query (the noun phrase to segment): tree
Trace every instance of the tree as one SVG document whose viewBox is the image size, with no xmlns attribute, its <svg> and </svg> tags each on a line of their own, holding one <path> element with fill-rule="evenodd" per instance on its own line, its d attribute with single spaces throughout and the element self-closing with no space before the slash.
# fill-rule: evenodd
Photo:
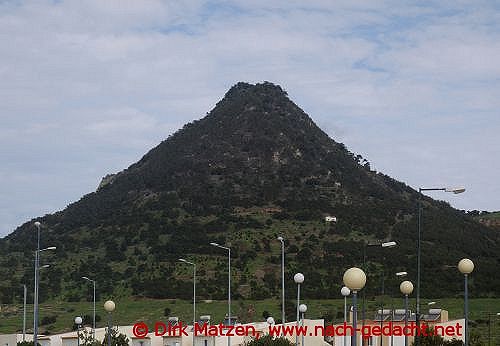
<svg viewBox="0 0 500 346">
<path fill-rule="evenodd" d="M 19 341 L 21 342 L 17 342 L 17 346 L 33 346 L 34 344 L 34 342 L 32 341 Z M 41 346 L 40 343 L 37 343 L 38 346 Z"/>
<path fill-rule="evenodd" d="M 274 338 L 270 335 L 268 334 L 266 335 L 256 339 L 254 339 L 246 343 L 245 342 L 245 346 L 293 346 L 294 344 L 290 341 L 287 339 L 282 337 Z"/>
<path fill-rule="evenodd" d="M 167 306 L 164 310 L 164 315 L 165 317 L 169 317 L 171 313 L 171 309 L 168 307 Z"/>
<path fill-rule="evenodd" d="M 435 334 L 433 328 L 429 328 L 427 332 L 429 334 L 426 336 L 421 336 L 420 339 L 420 345 L 423 346 L 462 346 L 463 342 L 460 340 L 456 339 L 446 340 L 442 337 L 436 333 Z M 412 346 L 416 345 L 412 342 Z"/>
<path fill-rule="evenodd" d="M 129 346 L 129 341 L 128 337 L 124 334 L 119 333 L 118 329 L 119 328 L 115 327 L 110 330 L 111 340 L 111 346 Z M 101 346 L 108 346 L 108 331 L 107 331 L 102 342 L 101 341 Z"/>
<path fill-rule="evenodd" d="M 101 343 L 97 340 L 93 339 L 93 333 L 89 332 L 87 328 L 82 328 L 79 333 L 80 345 L 83 346 L 101 346 Z"/>
</svg>

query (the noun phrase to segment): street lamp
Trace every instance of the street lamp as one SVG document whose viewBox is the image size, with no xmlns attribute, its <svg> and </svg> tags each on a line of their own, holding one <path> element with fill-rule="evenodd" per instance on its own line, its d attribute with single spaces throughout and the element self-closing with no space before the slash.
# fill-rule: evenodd
<svg viewBox="0 0 500 346">
<path fill-rule="evenodd" d="M 297 328 L 299 325 L 299 313 L 300 293 L 300 287 L 301 285 L 304 281 L 304 275 L 301 273 L 296 273 L 294 276 L 294 281 L 297 285 L 297 300 L 296 304 L 297 308 L 296 317 L 296 322 Z M 298 346 L 298 334 L 297 332 L 296 339 L 296 346 Z"/>
<path fill-rule="evenodd" d="M 464 308 L 465 330 L 465 341 L 464 346 L 468 346 L 469 335 L 468 324 L 468 275 L 473 272 L 474 267 L 474 263 L 469 259 L 465 258 L 460 260 L 458 264 L 458 268 L 461 273 L 464 274 Z"/>
<path fill-rule="evenodd" d="M 33 321 L 34 325 L 33 331 L 34 329 L 33 342 L 34 346 L 37 346 L 38 342 L 38 326 L 39 304 L 39 293 L 38 295 L 39 289 L 39 269 L 48 267 L 48 265 L 40 267 L 40 252 L 48 250 L 55 250 L 57 247 L 48 247 L 44 249 L 40 250 L 40 235 L 41 223 L 37 221 L 34 224 L 36 228 L 37 232 L 37 248 L 35 253 L 34 276 L 34 317 Z"/>
<path fill-rule="evenodd" d="M 391 301 L 392 305 L 391 310 L 391 327 L 394 323 L 394 302 L 391 296 Z M 405 271 L 395 272 L 396 277 L 401 278 L 407 276 L 408 273 Z M 390 340 L 391 346 L 394 346 L 394 333 L 391 333 Z"/>
<path fill-rule="evenodd" d="M 24 296 L 23 303 L 23 342 L 25 341 L 26 331 L 26 313 L 27 307 L 26 309 L 27 303 L 27 288 L 26 284 L 23 284 L 23 298 Z"/>
<path fill-rule="evenodd" d="M 78 316 L 76 318 L 75 316 L 74 323 L 76 324 L 77 328 L 77 345 L 80 346 L 80 336 L 79 332 L 80 330 L 80 326 L 82 323 L 83 322 L 82 317 Z"/>
<path fill-rule="evenodd" d="M 108 332 L 107 330 L 108 338 L 108 346 L 111 346 L 111 338 L 112 318 L 112 313 L 115 309 L 116 306 L 114 302 L 110 300 L 109 300 L 104 303 L 104 308 L 107 313 L 108 311 Z"/>
<path fill-rule="evenodd" d="M 346 328 L 347 318 L 347 296 L 351 295 L 350 294 L 350 290 L 347 286 L 343 286 L 341 289 L 341 294 L 344 298 L 344 328 Z M 346 333 L 344 333 L 343 340 L 343 345 L 346 346 Z"/>
<path fill-rule="evenodd" d="M 179 261 L 189 265 L 193 265 L 193 346 L 194 346 L 195 342 L 195 334 L 194 329 L 195 331 L 196 317 L 196 264 L 192 262 L 186 260 L 180 257 Z"/>
<path fill-rule="evenodd" d="M 382 280 L 381 289 L 381 310 L 382 314 L 380 323 L 381 329 L 382 331 L 384 320 L 384 306 L 385 284 L 385 255 L 382 255 L 382 273 L 381 282 Z M 391 241 L 387 242 L 383 242 L 381 245 L 382 248 L 391 248 L 396 246 L 398 244 L 394 241 Z M 382 338 L 380 338 L 380 346 L 382 346 Z"/>
<path fill-rule="evenodd" d="M 417 252 L 417 279 L 416 302 L 416 325 L 418 330 L 420 327 L 420 296 L 421 274 L 421 255 L 422 221 L 422 199 L 423 195 L 422 192 L 427 191 L 442 191 L 455 194 L 459 194 L 465 192 L 465 188 L 461 187 L 453 188 L 448 188 L 445 187 L 441 188 L 419 188 L 418 211 L 418 229 Z M 418 346 L 420 345 L 420 339 L 418 335 L 415 338 L 415 345 Z"/>
<path fill-rule="evenodd" d="M 403 293 L 405 298 L 404 302 L 405 308 L 405 331 L 407 330 L 408 322 L 408 297 L 413 291 L 413 285 L 411 281 L 403 281 L 400 285 L 400 289 L 401 293 Z M 405 346 L 408 346 L 408 336 L 406 332 L 405 333 Z"/>
<path fill-rule="evenodd" d="M 231 249 L 228 247 L 226 247 L 214 242 L 211 242 L 210 245 L 223 249 L 228 251 L 228 322 L 230 326 L 231 324 Z M 230 346 L 230 337 L 228 334 L 228 346 Z"/>
<path fill-rule="evenodd" d="M 34 346 L 37 346 L 38 338 L 38 281 L 39 267 L 38 269 L 39 263 L 40 241 L 40 231 L 41 223 L 37 221 L 34 224 L 37 230 L 37 248 L 35 254 L 35 266 L 34 271 L 35 269 L 34 278 L 34 329 L 33 342 Z"/>
<path fill-rule="evenodd" d="M 285 269 L 285 256 L 284 243 L 284 239 L 281 235 L 276 239 L 279 240 L 281 244 L 282 260 L 281 266 L 282 278 L 282 325 L 284 325 L 286 321 L 285 320 Z"/>
<path fill-rule="evenodd" d="M 360 269 L 356 267 L 352 267 L 345 272 L 343 276 L 343 281 L 345 285 L 352 291 L 353 295 L 353 318 L 352 322 L 353 330 L 353 334 L 351 344 L 352 346 L 356 346 L 357 344 L 357 292 L 365 286 L 366 282 L 366 274 Z"/>
<path fill-rule="evenodd" d="M 394 241 L 392 241 L 382 242 L 381 241 L 374 243 L 370 243 L 364 242 L 363 245 L 363 270 L 367 271 L 366 266 L 366 257 L 367 257 L 366 253 L 367 247 L 376 247 L 389 248 L 394 247 L 398 244 Z M 362 327 L 363 329 L 365 323 L 366 307 L 366 290 L 364 290 L 363 293 L 362 314 Z M 384 293 L 384 290 L 383 285 L 384 281 L 382 277 L 382 297 Z M 382 307 L 382 314 L 383 312 L 383 305 Z M 382 262 L 384 262 L 383 259 Z"/>
<path fill-rule="evenodd" d="M 93 340 L 95 340 L 96 319 L 96 281 L 89 278 L 85 276 L 84 276 L 81 278 L 92 283 L 93 285 L 93 334 Z"/>
<path fill-rule="evenodd" d="M 304 330 L 304 315 L 307 310 L 307 305 L 303 304 L 300 304 L 299 309 L 299 311 L 301 314 L 302 329 Z M 305 337 L 304 334 L 305 334 L 302 330 L 302 339 L 301 346 L 304 346 L 304 341 Z"/>
</svg>

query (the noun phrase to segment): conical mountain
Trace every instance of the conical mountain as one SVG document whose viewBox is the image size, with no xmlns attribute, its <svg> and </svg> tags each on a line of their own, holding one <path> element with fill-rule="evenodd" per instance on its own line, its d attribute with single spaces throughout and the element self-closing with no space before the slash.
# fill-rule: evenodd
<svg viewBox="0 0 500 346">
<path fill-rule="evenodd" d="M 237 83 L 206 117 L 185 126 L 149 152 L 139 161 L 120 173 L 106 177 L 96 192 L 89 194 L 63 211 L 37 219 L 43 223 L 43 243 L 58 246 L 53 269 L 43 276 L 46 295 L 73 300 L 81 299 L 86 293 L 78 279 L 91 271 L 99 280 L 101 294 L 122 293 L 153 297 L 188 298 L 190 282 L 184 267 L 179 267 L 177 260 L 181 255 L 194 259 L 202 266 L 199 296 L 224 299 L 225 293 L 219 287 L 225 272 L 218 269 L 224 264 L 224 255 L 208 244 L 214 241 L 231 245 L 234 256 L 236 297 L 263 298 L 279 294 L 279 254 L 277 236 L 282 234 L 287 240 L 287 274 L 290 278 L 297 269 L 304 272 L 308 281 L 304 288 L 308 297 L 325 298 L 336 297 L 344 268 L 361 264 L 363 243 L 390 239 L 398 242 L 398 247 L 384 250 L 371 246 L 368 251 L 369 295 L 379 291 L 377 277 L 383 262 L 386 273 L 405 269 L 415 278 L 416 213 L 419 194 L 403 183 L 371 170 L 367 162 L 330 138 L 294 103 L 280 87 L 267 82 L 256 85 Z M 423 294 L 455 294 L 461 290 L 457 271 L 447 269 L 465 255 L 477 261 L 472 292 L 495 294 L 500 291 L 500 280 L 494 275 L 493 268 L 499 264 L 499 233 L 488 229 L 445 203 L 424 198 Z M 0 301 L 9 302 L 16 298 L 9 288 L 32 279 L 31 255 L 35 245 L 32 222 L 24 224 L 0 242 L 0 276 L 8 278 L 0 284 Z M 324 223 L 325 216 L 336 216 L 337 222 Z M 388 275 L 388 285 L 397 286 L 396 278 Z"/>
</svg>

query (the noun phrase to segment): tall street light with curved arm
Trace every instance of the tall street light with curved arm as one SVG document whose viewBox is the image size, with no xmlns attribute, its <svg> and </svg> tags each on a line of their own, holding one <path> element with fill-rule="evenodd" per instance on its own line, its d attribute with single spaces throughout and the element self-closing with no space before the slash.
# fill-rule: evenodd
<svg viewBox="0 0 500 346">
<path fill-rule="evenodd" d="M 391 248 L 397 246 L 397 243 L 394 241 L 389 241 L 385 242 L 381 241 L 374 243 L 363 242 L 363 270 L 365 271 L 367 270 L 366 266 L 367 248 L 370 247 L 374 247 Z M 363 292 L 362 313 L 362 328 L 364 328 L 366 315 L 366 288 Z M 362 341 L 363 345 L 365 344 L 364 338 Z M 383 294 L 383 286 L 382 288 L 382 296 Z M 383 279 L 382 281 L 382 287 L 383 285 Z"/>
<path fill-rule="evenodd" d="M 93 285 L 93 328 L 92 333 L 94 341 L 95 339 L 96 319 L 96 281 L 91 279 L 86 276 L 84 276 L 81 278 L 92 283 Z"/>
<path fill-rule="evenodd" d="M 416 323 L 417 329 L 420 328 L 420 297 L 421 275 L 421 249 L 422 227 L 422 202 L 423 192 L 430 191 L 442 191 L 455 194 L 459 194 L 465 192 L 466 189 L 463 187 L 451 188 L 443 187 L 438 188 L 419 188 L 418 209 L 418 228 L 417 251 L 417 276 L 416 299 Z M 415 345 L 420 346 L 420 338 L 417 334 L 415 337 Z"/>
<path fill-rule="evenodd" d="M 284 279 L 285 263 L 284 240 L 284 239 L 281 235 L 276 239 L 280 241 L 281 245 L 282 265 L 281 264 L 282 284 L 282 323 L 284 326 L 285 322 L 285 283 Z"/>
<path fill-rule="evenodd" d="M 187 261 L 186 259 L 180 258 L 179 261 L 189 265 L 193 265 L 193 346 L 195 343 L 195 334 L 196 314 L 196 264 L 193 262 Z"/>
<path fill-rule="evenodd" d="M 39 304 L 39 272 L 40 268 L 45 268 L 49 266 L 47 265 L 40 267 L 40 253 L 44 251 L 50 250 L 54 250 L 57 248 L 53 246 L 45 248 L 40 250 L 40 239 L 41 223 L 37 221 L 34 224 L 37 230 L 37 248 L 35 253 L 34 276 L 34 319 L 33 321 L 34 325 L 33 332 L 34 330 L 33 341 L 34 346 L 37 346 L 38 340 L 38 326 Z"/>
<path fill-rule="evenodd" d="M 228 251 L 228 324 L 231 325 L 231 249 L 228 247 L 226 247 L 214 242 L 211 242 L 210 245 L 223 249 L 227 251 Z M 230 337 L 228 334 L 228 346 L 230 346 Z"/>
</svg>

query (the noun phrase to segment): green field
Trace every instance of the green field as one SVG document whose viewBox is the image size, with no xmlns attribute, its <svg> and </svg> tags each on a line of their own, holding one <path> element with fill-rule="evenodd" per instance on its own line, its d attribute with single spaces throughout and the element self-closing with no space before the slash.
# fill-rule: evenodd
<svg viewBox="0 0 500 346">
<path fill-rule="evenodd" d="M 192 305 L 191 301 L 117 298 L 116 303 L 116 309 L 113 315 L 114 323 L 120 325 L 129 325 L 141 320 L 151 326 L 158 320 L 165 321 L 164 312 L 166 308 L 170 309 L 170 316 L 177 316 L 184 321 L 192 321 Z M 57 333 L 71 330 L 75 315 L 92 315 L 92 302 L 66 302 L 52 301 L 40 305 L 40 320 L 47 316 L 55 316 L 57 321 L 40 327 L 41 332 Z M 480 335 L 485 344 L 488 336 L 488 314 L 493 312 L 492 321 L 492 335 L 498 334 L 497 338 L 500 343 L 500 315 L 497 319 L 496 312 L 500 312 L 500 299 L 470 299 L 471 333 Z M 240 317 L 242 321 L 253 321 L 264 320 L 262 312 L 267 311 L 277 319 L 281 317 L 281 312 L 278 300 L 269 299 L 256 301 L 244 300 L 233 301 L 232 312 Z M 343 306 L 343 300 L 307 300 L 303 301 L 308 305 L 307 318 L 321 318 L 328 315 L 336 322 L 342 320 Z M 2 305 L 0 313 L 0 333 L 13 333 L 22 331 L 22 305 Z M 212 321 L 216 323 L 222 320 L 227 310 L 227 301 L 198 301 L 197 306 L 197 316 L 207 314 L 212 316 Z M 454 298 L 452 299 L 434 299 L 437 303 L 432 307 L 441 308 L 448 310 L 450 319 L 461 318 L 463 311 L 463 300 Z M 97 305 L 97 315 L 101 317 L 98 327 L 104 326 L 106 320 L 102 300 Z M 374 301 L 369 301 L 367 305 L 367 318 L 371 317 L 378 304 Z M 31 331 L 32 321 L 32 305 L 28 305 L 27 323 L 29 331 Z M 396 308 L 401 308 L 402 301 L 398 299 L 393 299 Z M 426 308 L 426 303 L 433 300 L 426 299 L 422 301 L 422 309 Z M 386 298 L 386 306 L 391 306 L 391 298 Z"/>
</svg>

